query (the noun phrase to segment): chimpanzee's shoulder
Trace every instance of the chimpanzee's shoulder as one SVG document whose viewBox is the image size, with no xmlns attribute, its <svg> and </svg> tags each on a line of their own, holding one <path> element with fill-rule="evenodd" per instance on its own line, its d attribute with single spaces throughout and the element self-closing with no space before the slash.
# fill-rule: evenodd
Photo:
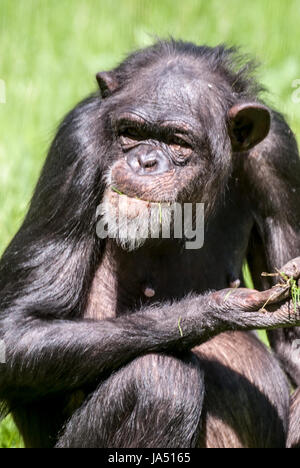
<svg viewBox="0 0 300 468">
<path fill-rule="evenodd" d="M 282 165 L 287 168 L 290 163 L 296 163 L 298 168 L 300 161 L 298 147 L 295 135 L 288 122 L 285 116 L 276 110 L 270 108 L 271 118 L 271 126 L 270 131 L 266 139 L 257 146 L 253 151 L 255 153 L 260 153 L 262 157 L 272 165 Z"/>
</svg>

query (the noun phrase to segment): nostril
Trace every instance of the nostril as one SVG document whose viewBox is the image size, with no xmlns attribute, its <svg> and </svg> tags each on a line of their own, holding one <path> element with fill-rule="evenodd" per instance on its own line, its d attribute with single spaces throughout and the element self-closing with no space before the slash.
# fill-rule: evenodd
<svg viewBox="0 0 300 468">
<path fill-rule="evenodd" d="M 142 168 L 146 169 L 155 167 L 157 164 L 157 159 L 155 156 L 149 155 L 141 155 L 139 158 L 139 163 Z"/>
<path fill-rule="evenodd" d="M 157 162 L 157 161 L 153 159 L 154 160 L 152 160 L 145 162 L 144 167 L 146 168 L 150 168 L 156 166 Z"/>
<path fill-rule="evenodd" d="M 126 154 L 126 161 L 131 170 L 135 173 L 139 175 L 153 175 L 165 172 L 171 169 L 171 165 L 168 159 L 162 152 L 158 151 L 148 151 L 147 153 L 148 148 L 145 150 L 141 150 L 139 147 L 138 149 L 132 150 Z"/>
</svg>

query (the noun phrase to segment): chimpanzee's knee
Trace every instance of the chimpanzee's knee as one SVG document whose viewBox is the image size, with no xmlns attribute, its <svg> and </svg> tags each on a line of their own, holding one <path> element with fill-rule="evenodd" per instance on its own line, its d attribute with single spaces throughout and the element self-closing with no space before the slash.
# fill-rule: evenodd
<svg viewBox="0 0 300 468">
<path fill-rule="evenodd" d="M 88 401 L 71 418 L 58 444 L 59 447 L 186 447 L 194 446 L 199 433 L 201 412 L 204 393 L 204 378 L 197 357 L 190 353 L 183 357 L 177 357 L 158 354 L 149 354 L 135 359 L 112 375 L 96 390 Z"/>
<path fill-rule="evenodd" d="M 290 410 L 289 428 L 287 446 L 289 448 L 300 448 L 300 388 L 298 388 L 294 394 L 293 393 Z"/>
</svg>

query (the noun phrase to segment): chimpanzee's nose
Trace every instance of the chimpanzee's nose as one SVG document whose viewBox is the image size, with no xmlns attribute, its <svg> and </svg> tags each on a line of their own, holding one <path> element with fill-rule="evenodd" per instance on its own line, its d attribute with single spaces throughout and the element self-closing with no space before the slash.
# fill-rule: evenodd
<svg viewBox="0 0 300 468">
<path fill-rule="evenodd" d="M 141 152 L 141 148 L 135 150 L 131 150 L 127 155 L 127 162 L 130 167 L 133 171 L 139 175 L 157 174 L 170 170 L 170 164 L 167 158 L 162 151 L 155 149 L 151 149 L 149 150 L 145 148 Z"/>
<path fill-rule="evenodd" d="M 147 154 L 142 154 L 138 156 L 138 160 L 139 164 L 142 169 L 149 169 L 153 168 L 153 170 L 158 163 L 157 160 L 156 154 L 154 151 Z"/>
</svg>

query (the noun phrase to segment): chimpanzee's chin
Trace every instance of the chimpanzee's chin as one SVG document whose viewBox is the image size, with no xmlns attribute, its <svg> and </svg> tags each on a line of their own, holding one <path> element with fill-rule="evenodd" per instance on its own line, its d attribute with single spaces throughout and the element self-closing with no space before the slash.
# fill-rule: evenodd
<svg viewBox="0 0 300 468">
<path fill-rule="evenodd" d="M 114 239 L 122 248 L 129 251 L 134 250 L 144 245 L 148 239 L 157 240 L 161 238 L 171 238 L 173 229 L 172 229 L 174 213 L 174 205 L 164 203 L 152 202 L 148 202 L 141 200 L 132 198 L 109 189 L 104 194 L 103 202 L 98 210 L 101 220 L 102 230 L 108 238 Z"/>
</svg>

